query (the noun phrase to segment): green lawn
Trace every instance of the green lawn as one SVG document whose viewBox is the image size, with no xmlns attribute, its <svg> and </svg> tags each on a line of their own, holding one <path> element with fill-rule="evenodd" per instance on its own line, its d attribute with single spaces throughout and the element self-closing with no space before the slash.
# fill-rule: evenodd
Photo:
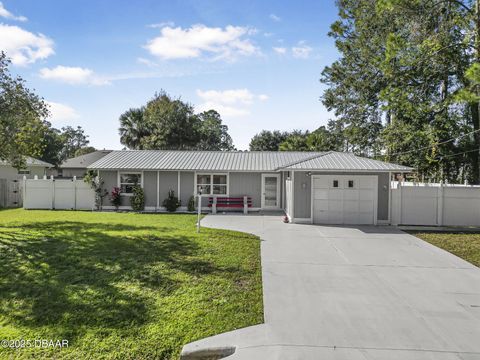
<svg viewBox="0 0 480 360">
<path fill-rule="evenodd" d="M 420 233 L 414 232 L 412 234 L 434 245 L 450 252 L 479 267 L 480 267 L 480 233 L 450 233 L 440 232 L 436 233 L 434 232 Z"/>
<path fill-rule="evenodd" d="M 60 350 L 23 349 L 15 351 L 0 349 L 0 358 L 111 359 L 176 359 L 183 344 L 208 336 L 263 322 L 260 256 L 260 242 L 257 237 L 239 232 L 205 229 L 198 235 L 195 231 L 196 216 L 190 215 L 72 212 L 64 211 L 27 211 L 17 209 L 0 211 L 0 339 L 69 339 L 69 348 Z"/>
</svg>

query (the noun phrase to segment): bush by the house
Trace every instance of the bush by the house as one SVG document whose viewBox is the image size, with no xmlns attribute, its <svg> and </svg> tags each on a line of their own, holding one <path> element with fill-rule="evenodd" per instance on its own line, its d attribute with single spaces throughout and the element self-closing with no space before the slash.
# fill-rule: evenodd
<svg viewBox="0 0 480 360">
<path fill-rule="evenodd" d="M 90 185 L 90 187 L 94 190 L 95 196 L 95 205 L 98 210 L 102 210 L 104 196 L 105 198 L 108 194 L 108 191 L 105 189 L 103 189 L 104 182 L 102 178 L 98 176 L 96 172 L 92 170 L 88 170 L 84 177 L 84 182 Z"/>
<path fill-rule="evenodd" d="M 138 212 L 144 210 L 145 204 L 144 192 L 142 187 L 136 184 L 133 188 L 133 193 L 131 197 L 131 206 L 133 210 Z"/>
<path fill-rule="evenodd" d="M 113 187 L 110 198 L 111 203 L 115 208 L 117 211 L 121 203 L 121 189 L 118 187 Z"/>
<path fill-rule="evenodd" d="M 187 206 L 187 210 L 191 212 L 195 211 L 195 197 L 192 195 L 189 199 Z"/>
<path fill-rule="evenodd" d="M 168 197 L 164 200 L 162 205 L 170 212 L 175 212 L 180 205 L 181 203 L 177 197 L 175 196 L 175 192 L 172 190 L 170 190 L 168 194 Z"/>
</svg>

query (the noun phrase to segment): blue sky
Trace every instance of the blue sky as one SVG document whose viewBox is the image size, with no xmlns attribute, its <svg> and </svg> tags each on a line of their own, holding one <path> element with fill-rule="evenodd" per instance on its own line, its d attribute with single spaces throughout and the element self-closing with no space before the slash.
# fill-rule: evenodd
<svg viewBox="0 0 480 360">
<path fill-rule="evenodd" d="M 338 57 L 333 40 L 327 36 L 330 24 L 336 19 L 337 12 L 333 0 L 311 1 L 161 1 L 157 0 L 129 1 L 1 0 L 0 13 L 0 46 L 14 61 L 13 71 L 26 79 L 30 87 L 52 104 L 52 123 L 55 127 L 81 125 L 90 136 L 91 145 L 98 148 L 119 149 L 118 116 L 129 108 L 143 105 L 161 89 L 194 105 L 198 111 L 213 108 L 220 112 L 238 149 L 247 149 L 250 138 L 262 129 L 316 129 L 334 115 L 328 113 L 319 100 L 324 88 L 319 82 L 321 70 Z"/>
</svg>

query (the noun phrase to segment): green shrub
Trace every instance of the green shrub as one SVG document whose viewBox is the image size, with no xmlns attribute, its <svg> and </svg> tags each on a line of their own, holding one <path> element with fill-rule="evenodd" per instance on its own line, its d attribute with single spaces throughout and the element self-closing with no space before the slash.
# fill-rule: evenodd
<svg viewBox="0 0 480 360">
<path fill-rule="evenodd" d="M 195 197 L 192 195 L 189 199 L 187 206 L 187 210 L 191 212 L 195 211 Z"/>
<path fill-rule="evenodd" d="M 176 198 L 175 194 L 173 190 L 170 190 L 168 194 L 168 197 L 164 200 L 162 205 L 170 212 L 175 212 L 180 205 L 181 203 L 177 197 Z"/>
<path fill-rule="evenodd" d="M 144 210 L 145 204 L 144 192 L 142 187 L 138 185 L 134 185 L 133 190 L 133 194 L 130 200 L 131 201 L 131 205 L 133 210 L 139 212 Z"/>
</svg>

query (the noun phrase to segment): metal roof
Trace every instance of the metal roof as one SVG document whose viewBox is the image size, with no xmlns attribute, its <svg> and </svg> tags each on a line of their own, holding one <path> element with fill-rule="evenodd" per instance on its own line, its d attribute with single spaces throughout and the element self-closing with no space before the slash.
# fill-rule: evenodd
<svg viewBox="0 0 480 360">
<path fill-rule="evenodd" d="M 98 160 L 109 154 L 113 150 L 98 150 L 91 153 L 86 154 L 65 160 L 60 166 L 60 168 L 86 168 Z"/>
<path fill-rule="evenodd" d="M 411 168 L 360 157 L 347 153 L 325 152 L 291 152 L 287 151 L 269 152 L 255 151 L 251 152 L 233 151 L 229 152 L 213 151 L 186 151 L 164 150 L 125 150 L 121 151 L 113 151 L 92 164 L 87 168 L 101 170 L 180 170 L 203 171 L 259 171 L 298 170 L 302 169 L 309 170 L 344 170 L 389 171 L 410 171 Z"/>
<path fill-rule="evenodd" d="M 47 167 L 50 168 L 55 166 L 47 162 L 28 156 L 25 157 L 26 165 L 29 166 Z M 6 161 L 2 160 L 0 160 L 0 165 L 9 166 L 10 166 L 10 163 Z"/>
<path fill-rule="evenodd" d="M 410 171 L 414 169 L 404 166 L 386 162 L 360 157 L 350 153 L 328 152 L 319 156 L 315 156 L 309 159 L 282 167 L 282 169 L 297 170 L 333 170 L 337 170 L 346 171 L 350 170 L 355 171 L 359 170 L 368 171 Z"/>
</svg>

